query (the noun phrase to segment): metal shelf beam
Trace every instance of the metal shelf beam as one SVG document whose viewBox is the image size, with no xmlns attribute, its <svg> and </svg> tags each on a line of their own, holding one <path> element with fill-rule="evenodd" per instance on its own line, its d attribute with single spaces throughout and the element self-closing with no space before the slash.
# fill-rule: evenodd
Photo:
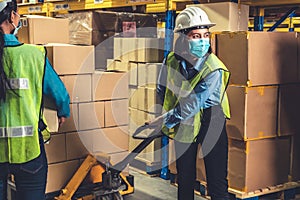
<svg viewBox="0 0 300 200">
<path fill-rule="evenodd" d="M 300 0 L 240 0 L 240 3 L 243 4 L 247 4 L 251 6 L 275 6 L 282 5 L 280 6 L 285 5 L 293 5 L 297 4 L 300 5 Z"/>
</svg>

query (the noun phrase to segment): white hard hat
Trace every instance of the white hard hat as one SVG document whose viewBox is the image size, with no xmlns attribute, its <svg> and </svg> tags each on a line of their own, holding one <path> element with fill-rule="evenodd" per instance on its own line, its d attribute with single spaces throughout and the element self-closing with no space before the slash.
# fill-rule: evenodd
<svg viewBox="0 0 300 200">
<path fill-rule="evenodd" d="M 207 15 L 201 8 L 197 7 L 188 7 L 179 13 L 177 17 L 176 16 L 175 27 L 174 32 L 177 32 L 182 31 L 186 29 L 188 29 L 200 27 L 204 27 L 209 28 L 216 25 L 216 24 L 211 22 L 208 17 Z"/>
<path fill-rule="evenodd" d="M 8 5 L 6 4 L 13 1 L 11 0 L 0 0 L 0 12 Z"/>
</svg>

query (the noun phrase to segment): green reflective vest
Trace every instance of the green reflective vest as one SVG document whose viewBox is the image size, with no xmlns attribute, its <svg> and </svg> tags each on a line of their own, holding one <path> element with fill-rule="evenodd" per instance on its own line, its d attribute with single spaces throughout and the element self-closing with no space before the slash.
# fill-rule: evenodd
<svg viewBox="0 0 300 200">
<path fill-rule="evenodd" d="M 163 107 L 166 112 L 176 107 L 182 98 L 187 98 L 193 91 L 196 85 L 201 81 L 209 74 L 214 71 L 221 69 L 222 73 L 222 87 L 220 88 L 221 96 L 220 94 L 221 99 L 220 100 L 223 111 L 226 118 L 230 118 L 230 111 L 229 104 L 226 92 L 225 93 L 229 81 L 230 73 L 225 66 L 214 54 L 210 54 L 198 74 L 194 76 L 191 80 L 187 80 L 181 75 L 180 70 L 180 66 L 178 61 L 175 57 L 172 51 L 167 58 L 167 70 L 168 68 L 167 82 L 165 95 Z M 164 125 L 162 129 L 165 134 L 174 139 L 178 141 L 189 143 L 194 142 L 200 130 L 201 124 L 201 119 L 203 111 L 204 110 L 200 110 L 196 115 L 176 125 L 174 128 L 170 129 L 165 126 Z"/>
<path fill-rule="evenodd" d="M 19 46 L 7 47 L 4 48 L 3 60 L 4 70 L 10 82 L 12 90 L 8 88 L 6 102 L 0 102 L 1 111 L 0 116 L 0 163 L 6 162 L 13 163 L 22 163 L 27 162 L 39 156 L 40 152 L 38 129 L 38 123 L 41 117 L 42 97 L 42 89 L 45 64 L 46 50 L 41 46 L 24 44 Z"/>
</svg>

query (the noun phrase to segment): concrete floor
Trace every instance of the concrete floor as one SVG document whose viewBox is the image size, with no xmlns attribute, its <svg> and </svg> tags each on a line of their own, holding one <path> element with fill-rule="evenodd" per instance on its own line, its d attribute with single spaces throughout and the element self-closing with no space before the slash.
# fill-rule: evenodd
<svg viewBox="0 0 300 200">
<path fill-rule="evenodd" d="M 173 185 L 171 185 L 169 180 L 165 180 L 160 178 L 161 177 L 152 177 L 148 175 L 130 168 L 130 174 L 134 176 L 134 180 L 135 192 L 132 194 L 124 196 L 124 200 L 176 200 L 177 198 L 177 187 Z M 195 195 L 195 200 L 206 200 L 206 199 L 198 195 Z"/>
</svg>

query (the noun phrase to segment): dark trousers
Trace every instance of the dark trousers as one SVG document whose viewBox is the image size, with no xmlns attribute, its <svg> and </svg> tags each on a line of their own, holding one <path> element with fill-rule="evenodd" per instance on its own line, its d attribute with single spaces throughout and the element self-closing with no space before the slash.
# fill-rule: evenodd
<svg viewBox="0 0 300 200">
<path fill-rule="evenodd" d="M 203 116 L 201 122 L 201 128 L 196 142 L 189 144 L 175 141 L 176 161 L 178 180 L 178 200 L 194 200 L 194 189 L 196 178 L 196 162 L 198 146 L 201 143 L 202 154 L 203 154 L 206 171 L 207 183 L 209 195 L 210 195 L 212 200 L 229 200 L 227 175 L 228 159 L 228 140 L 225 125 L 225 118 L 220 106 L 216 106 L 209 109 L 204 110 Z"/>
<path fill-rule="evenodd" d="M 47 165 L 47 160 L 43 140 L 40 140 L 40 144 L 41 154 L 36 158 L 31 161 L 22 164 L 18 164 L 0 163 L 0 200 L 7 200 L 7 178 L 9 174 L 13 174 L 15 179 L 17 200 L 45 200 L 45 193 L 47 177 L 48 166 Z"/>
</svg>

